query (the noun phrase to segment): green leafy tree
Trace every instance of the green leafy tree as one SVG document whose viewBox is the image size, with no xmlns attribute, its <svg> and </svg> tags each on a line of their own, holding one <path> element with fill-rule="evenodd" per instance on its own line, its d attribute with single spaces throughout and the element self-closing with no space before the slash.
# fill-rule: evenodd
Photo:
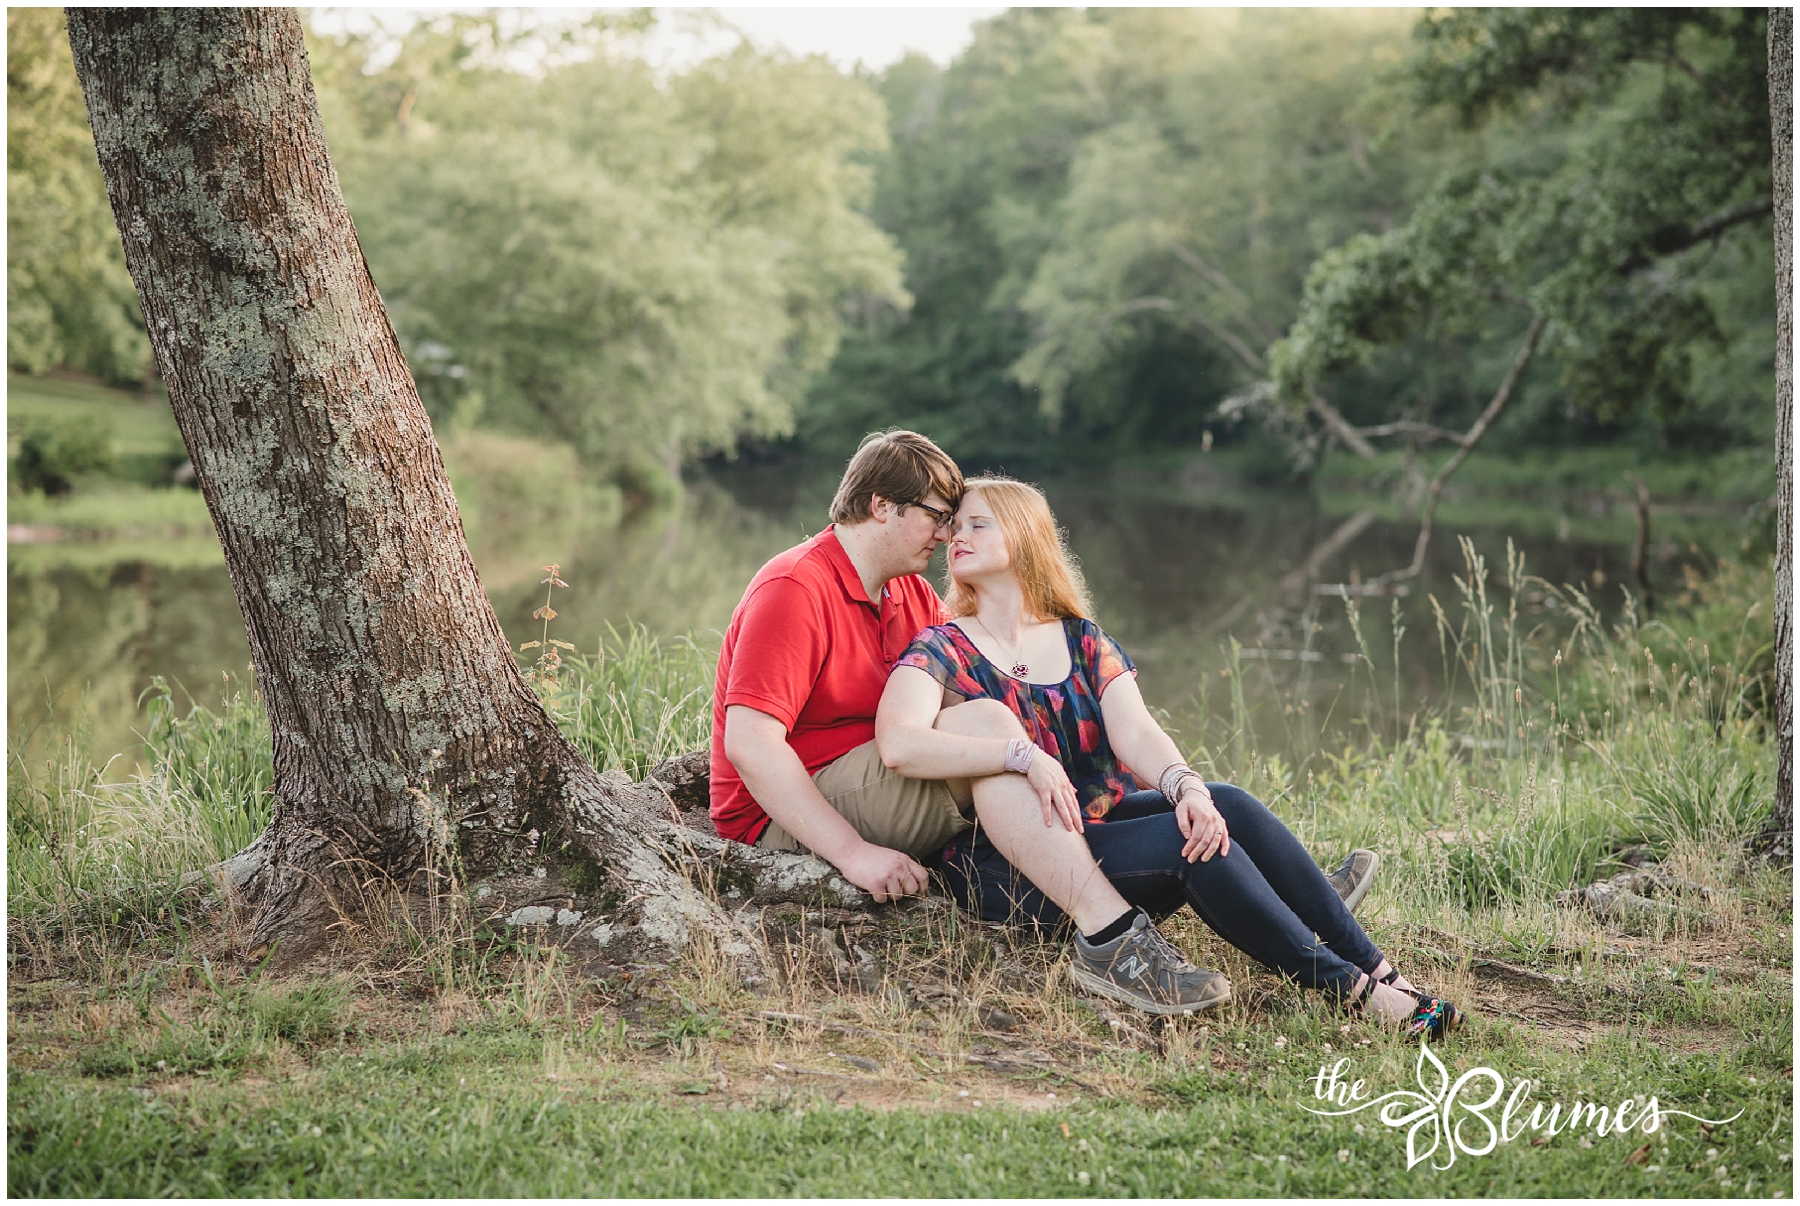
<svg viewBox="0 0 1800 1206">
<path fill-rule="evenodd" d="M 1765 266 L 1770 180 L 1764 21 L 1761 10 L 1595 10 L 1464 10 L 1425 17 L 1414 31 L 1420 52 L 1410 70 L 1423 106 L 1445 106 L 1484 137 L 1484 154 L 1448 174 L 1397 228 L 1357 236 L 1322 257 L 1309 274 L 1298 317 L 1271 355 L 1275 399 L 1292 409 L 1333 378 L 1378 368 L 1384 354 L 1413 340 L 1512 342 L 1499 385 L 1473 424 L 1460 435 L 1393 413 L 1380 433 L 1450 439 L 1457 447 L 1430 483 L 1412 575 L 1420 568 L 1437 491 L 1504 410 L 1540 348 L 1560 365 L 1560 393 L 1569 408 L 1605 418 L 1647 412 L 1669 422 L 1695 403 L 1695 365 L 1731 347 L 1721 319 L 1721 279 Z"/>
<path fill-rule="evenodd" d="M 1004 456 L 1046 448 L 1046 429 L 1028 395 L 1004 371 L 1024 351 L 1029 329 L 1016 304 L 1043 244 L 1041 217 L 1053 208 L 1063 191 L 1078 140 L 1107 121 L 1106 85 L 1086 71 L 1100 16 L 1056 9 L 1015 9 L 977 25 L 973 45 L 946 69 L 913 55 L 884 71 L 878 83 L 888 111 L 891 150 L 878 164 L 873 216 L 904 248 L 911 312 L 876 311 L 845 342 L 828 375 L 812 390 L 800 421 L 801 438 L 812 449 L 834 453 L 849 450 L 866 431 L 899 423 L 928 433 L 958 456 Z"/>
<path fill-rule="evenodd" d="M 978 26 L 973 46 L 946 70 L 910 58 L 882 75 L 894 150 L 881 168 L 874 215 L 905 247 L 913 312 L 851 337 L 802 416 L 802 432 L 813 446 L 848 446 L 868 427 L 899 421 L 927 431 L 963 456 L 1091 456 L 1096 447 L 1130 448 L 1199 441 L 1217 403 L 1246 381 L 1267 377 L 1261 354 L 1292 318 L 1307 267 L 1318 254 L 1361 229 L 1386 224 L 1420 186 L 1421 150 L 1442 141 L 1442 122 L 1401 128 L 1392 118 L 1402 107 L 1375 82 L 1404 38 L 1404 18 L 1386 14 L 1306 14 L 1097 9 L 1015 10 Z"/>
<path fill-rule="evenodd" d="M 534 75 L 516 69 L 509 57 L 520 41 L 495 15 L 443 19 L 410 31 L 393 63 L 373 71 L 373 39 L 352 37 L 319 46 L 326 118 L 360 234 L 434 419 L 461 425 L 481 421 L 562 440 L 626 485 L 654 492 L 677 480 L 685 457 L 733 448 L 740 435 L 784 436 L 807 381 L 831 361 L 847 312 L 866 304 L 905 305 L 898 252 L 861 212 L 872 183 L 858 158 L 879 151 L 886 139 L 879 99 L 867 85 L 844 77 L 823 60 L 761 54 L 744 45 L 662 83 L 643 59 L 608 49 L 616 18 L 566 28 Z"/>
<path fill-rule="evenodd" d="M 1396 201 L 1416 191 L 1417 145 L 1432 141 L 1428 130 L 1401 137 L 1390 127 L 1392 100 L 1370 84 L 1404 28 L 1399 14 L 1153 10 L 1121 15 L 1107 24 L 1106 51 L 1115 74 L 1144 63 L 1163 76 L 1134 112 L 1086 137 L 1079 148 L 1066 192 L 1051 219 L 1051 241 L 1019 303 L 1034 325 L 1030 346 L 1009 372 L 1036 392 L 1046 416 L 1058 416 L 1071 390 L 1143 340 L 1146 327 L 1168 329 L 1217 365 L 1214 400 L 1229 386 L 1268 375 L 1262 353 L 1292 317 L 1306 268 L 1316 255 L 1360 229 L 1389 220 Z"/>
<path fill-rule="evenodd" d="M 60 8 L 12 8 L 7 11 L 8 99 L 7 128 L 8 178 L 8 366 L 35 374 L 62 366 L 94 374 L 112 383 L 142 381 L 152 370 L 150 351 L 108 203 Z"/>
</svg>

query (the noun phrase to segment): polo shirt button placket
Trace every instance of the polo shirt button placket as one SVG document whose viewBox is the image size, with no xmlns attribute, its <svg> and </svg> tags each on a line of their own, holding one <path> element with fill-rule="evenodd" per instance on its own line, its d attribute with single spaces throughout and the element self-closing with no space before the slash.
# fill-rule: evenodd
<svg viewBox="0 0 1800 1206">
<path fill-rule="evenodd" d="M 877 602 L 875 619 L 876 627 L 876 647 L 883 661 L 885 667 L 891 670 L 895 659 L 889 652 L 889 647 L 886 637 L 889 618 L 894 614 L 893 602 L 888 585 L 884 585 Z"/>
</svg>

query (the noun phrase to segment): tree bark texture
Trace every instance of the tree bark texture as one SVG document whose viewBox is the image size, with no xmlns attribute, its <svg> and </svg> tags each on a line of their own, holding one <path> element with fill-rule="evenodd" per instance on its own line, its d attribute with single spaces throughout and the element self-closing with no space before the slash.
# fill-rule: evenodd
<svg viewBox="0 0 1800 1206">
<path fill-rule="evenodd" d="M 1793 460 L 1793 218 L 1793 9 L 1771 8 L 1768 23 L 1769 92 L 1771 108 L 1772 160 L 1777 304 L 1776 373 L 1777 442 L 1777 542 L 1775 576 L 1775 719 L 1778 755 L 1775 804 L 1763 843 L 1776 856 L 1791 859 L 1793 844 Z"/>
<path fill-rule="evenodd" d="M 432 429 L 363 256 L 326 147 L 299 21 L 292 9 L 68 9 L 68 25 L 107 189 L 163 380 L 226 557 L 270 720 L 275 772 L 273 821 L 255 845 L 226 864 L 226 878 L 259 911 L 256 938 L 293 931 L 372 874 L 404 878 L 450 847 L 475 874 L 516 857 L 529 830 L 558 831 L 622 880 L 643 934 L 680 950 L 695 926 L 736 935 L 725 914 L 671 868 L 669 809 L 600 777 L 556 729 L 521 673 L 480 585 Z"/>
</svg>

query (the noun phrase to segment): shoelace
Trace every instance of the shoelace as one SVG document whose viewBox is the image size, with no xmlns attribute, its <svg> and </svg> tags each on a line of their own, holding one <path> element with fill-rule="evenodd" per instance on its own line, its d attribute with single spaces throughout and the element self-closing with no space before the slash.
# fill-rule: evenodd
<svg viewBox="0 0 1800 1206">
<path fill-rule="evenodd" d="M 1173 965 L 1173 970 L 1178 973 L 1199 970 L 1152 924 L 1145 931 L 1146 939 L 1157 952 Z"/>
</svg>

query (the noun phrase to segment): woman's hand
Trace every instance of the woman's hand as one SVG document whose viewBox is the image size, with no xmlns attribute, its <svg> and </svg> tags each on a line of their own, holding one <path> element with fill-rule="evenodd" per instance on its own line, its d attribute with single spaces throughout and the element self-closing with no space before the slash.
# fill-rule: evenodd
<svg viewBox="0 0 1800 1206">
<path fill-rule="evenodd" d="M 1180 798 L 1175 807 L 1175 814 L 1181 834 L 1186 839 L 1182 852 L 1186 862 L 1209 861 L 1214 854 L 1229 854 L 1230 840 L 1224 819 L 1216 807 L 1205 784 L 1197 778 L 1185 778 L 1178 790 Z"/>
<path fill-rule="evenodd" d="M 1033 752 L 1026 776 L 1039 797 L 1046 827 L 1054 827 L 1059 818 L 1064 828 L 1075 833 L 1083 833 L 1083 819 L 1077 795 L 1066 772 L 1058 760 L 1034 745 Z"/>
</svg>

